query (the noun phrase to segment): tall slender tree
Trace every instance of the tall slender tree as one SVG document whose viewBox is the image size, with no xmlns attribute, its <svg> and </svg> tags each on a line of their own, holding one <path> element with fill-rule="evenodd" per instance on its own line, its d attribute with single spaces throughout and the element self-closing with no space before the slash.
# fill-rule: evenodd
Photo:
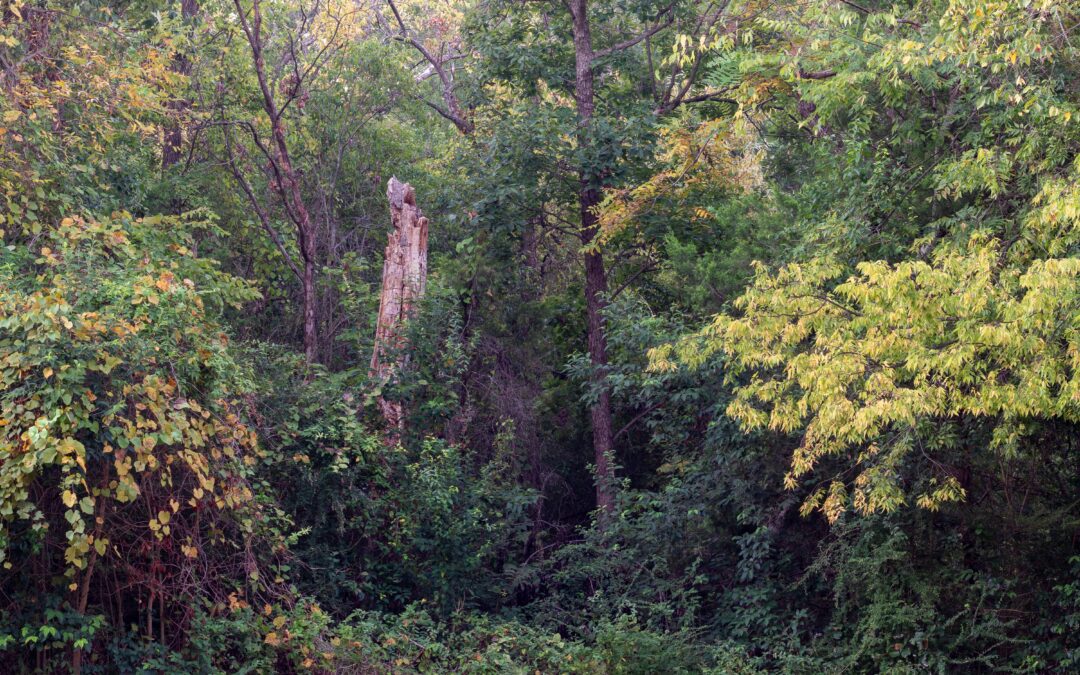
<svg viewBox="0 0 1080 675">
<path fill-rule="evenodd" d="M 162 169 L 168 169 L 180 160 L 183 141 L 183 125 L 182 116 L 191 106 L 191 101 L 186 97 L 178 97 L 168 103 L 168 108 L 176 117 L 164 128 L 162 152 Z M 192 62 L 190 56 L 185 48 L 181 47 L 173 57 L 172 68 L 173 72 L 185 78 L 190 75 Z M 187 25 L 195 18 L 199 11 L 199 0 L 180 0 L 182 22 Z"/>
<path fill-rule="evenodd" d="M 613 510 L 615 498 L 614 451 L 611 391 L 606 381 L 607 343 L 603 319 L 608 291 L 608 272 L 599 240 L 600 224 L 597 210 L 607 189 L 624 180 L 635 161 L 648 155 L 649 135 L 660 119 L 683 104 L 714 99 L 721 92 L 696 90 L 707 50 L 694 48 L 661 61 L 667 72 L 659 82 L 653 54 L 657 41 L 669 54 L 674 50 L 675 34 L 692 35 L 692 44 L 700 44 L 700 37 L 715 36 L 729 4 L 701 3 L 694 0 L 670 0 L 637 7 L 628 19 L 606 3 L 570 0 L 566 4 L 551 2 L 484 6 L 485 30 L 472 35 L 481 50 L 486 51 L 493 74 L 520 90 L 536 91 L 536 79 L 543 80 L 546 93 L 535 92 L 553 108 L 562 106 L 550 92 L 566 92 L 574 98 L 574 126 L 549 140 L 555 170 L 571 177 L 573 207 L 577 220 L 573 232 L 581 245 L 586 313 L 587 347 L 592 370 L 590 415 L 597 504 L 605 513 Z M 525 68 L 506 63 L 508 57 L 525 64 Z M 574 139 L 572 147 L 561 146 L 564 137 Z M 565 53 L 573 59 L 569 63 L 560 59 Z M 598 111 L 598 100 L 609 100 Z M 572 37 L 570 45 L 564 44 L 567 33 Z"/>
<path fill-rule="evenodd" d="M 293 152 L 302 145 L 290 123 L 304 108 L 314 82 L 323 74 L 326 64 L 350 42 L 360 10 L 350 3 L 327 3 L 317 0 L 274 13 L 274 31 L 267 27 L 268 16 L 263 0 L 233 0 L 235 23 L 250 55 L 250 69 L 256 84 L 256 99 L 266 121 L 261 125 L 231 115 L 226 103 L 219 99 L 217 125 L 224 130 L 227 163 L 264 229 L 301 285 L 302 341 L 307 362 L 315 362 L 319 359 L 318 284 L 318 227 L 304 190 L 303 173 Z M 274 224 L 272 208 L 277 206 L 294 229 L 297 260 Z M 260 197 L 251 176 L 262 173 L 274 201 L 269 202 Z M 221 97 L 229 88 L 220 81 L 217 88 Z M 250 140 L 250 146 L 240 146 L 240 138 Z"/>
</svg>

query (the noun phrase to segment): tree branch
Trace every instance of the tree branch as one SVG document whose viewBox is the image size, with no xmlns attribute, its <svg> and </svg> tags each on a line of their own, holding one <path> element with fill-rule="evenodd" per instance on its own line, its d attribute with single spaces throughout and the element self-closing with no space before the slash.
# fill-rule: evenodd
<svg viewBox="0 0 1080 675">
<path fill-rule="evenodd" d="M 394 39 L 408 44 L 423 56 L 440 80 L 445 108 L 440 108 L 424 100 L 427 104 L 437 111 L 440 115 L 452 122 L 464 136 L 473 133 L 474 125 L 462 112 L 454 90 L 453 78 L 448 74 L 444 66 L 450 59 L 438 58 L 429 51 L 420 40 L 413 36 L 407 28 L 399 11 L 393 0 L 386 0 L 398 26 Z M 375 12 L 377 19 L 385 30 L 391 31 L 381 12 Z"/>
<path fill-rule="evenodd" d="M 284 258 L 288 266 L 298 279 L 302 279 L 302 274 L 286 247 L 278 232 L 273 228 L 268 215 L 262 207 L 254 192 L 252 187 L 236 164 L 230 133 L 226 124 L 225 129 L 225 142 L 229 167 L 231 171 L 256 213 L 260 223 Z"/>
<path fill-rule="evenodd" d="M 840 2 L 849 6 L 858 11 L 868 15 L 873 13 L 871 10 L 856 3 L 851 0 L 840 0 Z M 921 23 L 913 20 L 902 18 L 897 18 L 898 23 L 912 26 L 916 28 L 922 28 Z"/>
<path fill-rule="evenodd" d="M 657 23 L 634 37 L 612 46 L 595 52 L 593 54 L 594 59 L 602 58 L 634 46 L 673 24 L 674 20 L 673 8 L 675 3 L 672 2 L 658 14 L 657 19 L 658 21 L 662 16 L 667 15 L 666 21 Z"/>
<path fill-rule="evenodd" d="M 667 404 L 668 400 L 664 399 L 647 407 L 647 408 L 640 412 L 625 425 L 613 436 L 613 440 L 625 433 L 636 423 L 642 418 Z"/>
<path fill-rule="evenodd" d="M 807 71 L 800 69 L 797 74 L 799 79 L 816 80 L 821 80 L 833 77 L 837 74 L 836 71 L 832 70 Z"/>
</svg>

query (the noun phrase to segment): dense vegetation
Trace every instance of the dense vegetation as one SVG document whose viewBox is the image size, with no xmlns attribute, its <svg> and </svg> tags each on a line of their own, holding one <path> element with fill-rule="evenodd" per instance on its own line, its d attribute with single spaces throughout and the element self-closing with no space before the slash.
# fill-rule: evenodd
<svg viewBox="0 0 1080 675">
<path fill-rule="evenodd" d="M 1080 62 L 1077 0 L 720 0 L 0 0 L 0 669 L 9 673 L 472 672 L 476 673 L 1065 672 L 1080 668 Z M 392 175 L 410 183 L 431 228 L 427 283 L 393 345 L 376 342 Z M 373 352 L 396 364 L 385 377 L 371 367 Z"/>
</svg>

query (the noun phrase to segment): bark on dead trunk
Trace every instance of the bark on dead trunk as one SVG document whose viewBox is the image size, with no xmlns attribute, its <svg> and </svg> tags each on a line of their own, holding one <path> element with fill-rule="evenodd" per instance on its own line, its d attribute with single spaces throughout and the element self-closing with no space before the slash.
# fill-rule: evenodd
<svg viewBox="0 0 1080 675">
<path fill-rule="evenodd" d="M 389 235 L 385 253 L 379 311 L 370 370 L 372 379 L 380 383 L 386 383 L 395 372 L 406 364 L 404 326 L 426 289 L 427 265 L 428 222 L 415 203 L 415 192 L 411 185 L 398 181 L 396 177 L 389 180 L 387 191 L 393 228 Z M 379 408 L 389 428 L 400 431 L 403 427 L 403 411 L 400 402 L 387 400 L 380 396 L 378 400 Z"/>
<path fill-rule="evenodd" d="M 581 223 L 580 239 L 586 251 L 584 258 L 588 346 L 593 373 L 593 385 L 600 391 L 590 411 L 593 439 L 597 506 L 607 515 L 614 510 L 614 473 L 610 461 L 613 446 L 610 393 L 606 383 L 606 337 L 602 317 L 607 289 L 606 273 L 601 252 L 593 246 L 599 226 L 595 208 L 600 202 L 598 168 L 581 166 L 579 170 L 579 200 Z M 579 124 L 578 142 L 583 148 L 590 142 L 589 127 L 595 107 L 591 29 L 587 12 L 587 0 L 572 0 L 570 6 L 573 22 L 575 57 L 575 95 Z"/>
</svg>

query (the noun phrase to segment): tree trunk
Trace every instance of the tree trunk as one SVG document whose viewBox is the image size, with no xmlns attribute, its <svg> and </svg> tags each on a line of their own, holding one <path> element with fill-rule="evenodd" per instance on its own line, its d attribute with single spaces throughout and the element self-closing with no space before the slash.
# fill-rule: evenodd
<svg viewBox="0 0 1080 675">
<path fill-rule="evenodd" d="M 606 337 L 602 314 L 606 304 L 607 280 L 602 254 L 597 250 L 591 250 L 585 253 L 585 284 L 588 346 L 593 373 L 594 385 L 600 389 L 590 412 L 593 436 L 597 506 L 609 514 L 614 508 L 614 472 L 610 462 L 613 444 L 610 391 L 606 383 L 607 356 L 606 351 Z M 582 244 L 589 247 L 596 233 L 596 216 L 591 210 L 598 202 L 596 190 L 586 190 L 581 194 L 582 222 L 589 223 L 583 231 Z"/>
<path fill-rule="evenodd" d="M 300 189 L 300 177 L 291 164 L 283 123 L 275 107 L 271 104 L 266 107 L 271 117 L 271 129 L 276 151 L 272 153 L 279 175 L 279 191 L 296 225 L 303 265 L 302 291 L 303 299 L 303 340 L 305 356 L 309 364 L 317 362 L 318 341 L 316 311 L 316 273 L 317 267 L 315 237 L 315 229 Z M 261 55 L 257 60 L 257 64 L 262 67 Z"/>
<path fill-rule="evenodd" d="M 188 99 L 177 99 L 168 102 L 167 108 L 176 113 L 176 118 L 165 127 L 162 152 L 162 168 L 167 169 L 179 161 L 183 142 L 181 116 L 190 107 L 191 103 Z M 191 71 L 191 62 L 187 55 L 178 51 L 171 66 L 172 71 L 187 77 Z M 181 9 L 182 17 L 185 23 L 189 22 L 197 13 L 199 9 L 198 0 L 181 0 Z"/>
<path fill-rule="evenodd" d="M 613 446 L 610 395 L 606 382 L 606 339 L 602 316 L 607 288 L 607 281 L 602 254 L 593 245 L 599 226 L 595 208 L 599 202 L 600 179 L 595 168 L 581 166 L 579 170 L 579 200 L 581 223 L 580 239 L 585 250 L 584 256 L 588 346 L 593 373 L 593 383 L 600 391 L 590 411 L 593 438 L 597 505 L 605 514 L 614 510 L 614 473 L 610 461 Z M 583 148 L 590 142 L 589 127 L 595 106 L 591 33 L 587 10 L 587 0 L 571 0 L 570 6 L 573 22 L 575 57 L 575 95 L 579 124 L 578 143 Z"/>
<path fill-rule="evenodd" d="M 266 71 L 262 38 L 262 14 L 259 0 L 252 1 L 250 20 L 240 0 L 234 0 L 237 16 L 252 53 L 254 70 L 262 98 L 262 104 L 270 123 L 272 146 L 266 153 L 273 173 L 272 188 L 281 198 L 287 214 L 296 227 L 299 246 L 303 262 L 303 272 L 301 276 L 303 311 L 303 339 L 305 356 L 309 364 L 317 360 L 318 342 L 316 313 L 316 276 L 317 266 L 315 241 L 316 233 L 301 191 L 300 175 L 292 166 L 282 113 L 274 97 L 272 85 Z M 250 200 L 254 200 L 253 193 L 246 189 Z M 301 88 L 303 83 L 297 80 L 296 87 Z"/>
<path fill-rule="evenodd" d="M 380 383 L 388 382 L 395 371 L 407 364 L 403 327 L 426 290 L 427 264 L 428 222 L 415 203 L 415 192 L 411 185 L 391 177 L 387 189 L 393 228 L 389 235 L 385 253 L 379 309 L 370 372 L 372 379 Z M 404 421 L 401 403 L 378 398 L 380 410 L 390 429 L 402 430 Z"/>
<path fill-rule="evenodd" d="M 308 363 L 315 363 L 318 356 L 317 350 L 318 342 L 316 312 L 316 267 L 313 253 L 309 252 L 304 258 L 302 285 L 303 335 L 305 358 Z"/>
</svg>

